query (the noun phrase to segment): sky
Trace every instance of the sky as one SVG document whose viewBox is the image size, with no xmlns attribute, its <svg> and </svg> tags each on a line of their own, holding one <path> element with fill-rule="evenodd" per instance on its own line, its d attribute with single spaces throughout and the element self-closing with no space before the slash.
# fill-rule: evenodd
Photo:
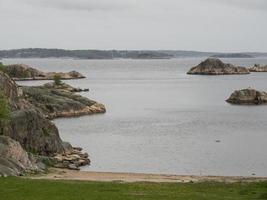
<svg viewBox="0 0 267 200">
<path fill-rule="evenodd" d="M 94 49 L 145 50 L 157 50 L 161 49 L 170 50 L 189 50 L 227 52 L 237 52 L 256 51 L 267 52 L 267 0 L 0 0 L 0 49 L 33 48 Z"/>
</svg>

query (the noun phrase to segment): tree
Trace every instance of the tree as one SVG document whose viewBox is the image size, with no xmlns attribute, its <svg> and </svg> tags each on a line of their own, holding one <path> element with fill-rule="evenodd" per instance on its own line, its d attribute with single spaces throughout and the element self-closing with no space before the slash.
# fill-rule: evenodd
<svg viewBox="0 0 267 200">
<path fill-rule="evenodd" d="M 1 90 L 0 91 L 0 135 L 3 135 L 4 129 L 4 128 L 9 120 L 10 118 L 10 107 L 8 102 L 5 96 Z"/>
<path fill-rule="evenodd" d="M 61 77 L 60 75 L 55 75 L 54 78 L 54 84 L 57 85 L 61 85 L 62 84 Z"/>
</svg>

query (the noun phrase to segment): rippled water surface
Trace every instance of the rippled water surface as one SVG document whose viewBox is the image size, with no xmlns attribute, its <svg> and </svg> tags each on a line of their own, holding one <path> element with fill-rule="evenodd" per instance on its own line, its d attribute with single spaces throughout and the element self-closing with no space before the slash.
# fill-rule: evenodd
<svg viewBox="0 0 267 200">
<path fill-rule="evenodd" d="M 190 67 L 199 63 L 203 59 L 198 58 L 194 59 L 148 60 L 82 60 L 60 59 L 12 59 L 4 60 L 4 63 L 25 63 L 46 71 L 65 71 L 76 70 L 86 75 L 88 79 L 70 81 L 66 82 L 84 88 L 90 88 L 90 92 L 81 94 L 105 104 L 107 108 L 107 113 L 103 115 L 87 116 L 78 118 L 54 120 L 63 139 L 83 148 L 90 154 L 92 165 L 83 169 L 93 171 L 128 172 L 162 173 L 169 174 L 220 175 L 250 175 L 254 173 L 259 176 L 267 176 L 267 106 L 236 106 L 228 105 L 225 101 L 234 90 L 251 87 L 267 91 L 267 73 L 253 73 L 249 75 L 232 76 L 191 76 L 186 74 Z M 244 66 L 248 66 L 256 63 L 267 64 L 267 59 L 229 59 L 225 61 Z M 30 85 L 44 83 L 31 81 L 18 83 Z"/>
</svg>

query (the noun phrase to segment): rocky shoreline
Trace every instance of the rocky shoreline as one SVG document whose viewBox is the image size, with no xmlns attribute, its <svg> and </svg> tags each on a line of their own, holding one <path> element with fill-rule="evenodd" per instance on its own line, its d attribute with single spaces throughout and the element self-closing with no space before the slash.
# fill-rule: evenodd
<svg viewBox="0 0 267 200">
<path fill-rule="evenodd" d="M 67 84 L 63 83 L 56 85 L 53 83 L 49 83 L 42 86 L 25 86 L 21 87 L 26 99 L 45 115 L 45 117 L 49 119 L 61 118 L 62 117 L 66 118 L 71 117 L 76 117 L 86 115 L 90 115 L 94 114 L 105 113 L 106 109 L 104 105 L 95 101 L 94 101 L 75 93 L 81 91 L 85 91 L 79 88 L 75 88 Z"/>
<path fill-rule="evenodd" d="M 68 117 L 79 116 L 87 114 L 104 113 L 106 112 L 105 106 L 75 93 L 89 90 L 87 89 L 83 90 L 79 88 L 74 88 L 69 85 L 62 83 L 58 85 L 51 83 L 36 87 L 20 87 L 5 72 L 0 71 L 0 90 L 6 101 L 7 106 L 10 110 L 8 117 L 7 123 L 0 123 L 1 127 L 0 140 L 0 176 L 18 176 L 27 173 L 39 173 L 47 170 L 47 167 L 56 167 L 77 170 L 82 166 L 90 164 L 89 154 L 82 152 L 82 148 L 77 147 L 73 147 L 68 143 L 61 140 L 57 127 L 49 120 L 59 117 Z"/>
</svg>

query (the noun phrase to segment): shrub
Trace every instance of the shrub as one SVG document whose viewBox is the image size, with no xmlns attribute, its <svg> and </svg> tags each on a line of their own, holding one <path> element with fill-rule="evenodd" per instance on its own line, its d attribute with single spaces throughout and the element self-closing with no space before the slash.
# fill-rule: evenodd
<svg viewBox="0 0 267 200">
<path fill-rule="evenodd" d="M 62 83 L 60 75 L 55 75 L 54 78 L 54 84 L 57 85 L 61 85 Z"/>
<path fill-rule="evenodd" d="M 9 121 L 10 117 L 10 109 L 9 104 L 7 100 L 2 91 L 0 91 L 0 135 L 3 135 L 4 129 L 5 126 L 8 121 Z"/>
<path fill-rule="evenodd" d="M 0 71 L 5 71 L 5 66 L 1 61 L 0 64 Z"/>
</svg>

